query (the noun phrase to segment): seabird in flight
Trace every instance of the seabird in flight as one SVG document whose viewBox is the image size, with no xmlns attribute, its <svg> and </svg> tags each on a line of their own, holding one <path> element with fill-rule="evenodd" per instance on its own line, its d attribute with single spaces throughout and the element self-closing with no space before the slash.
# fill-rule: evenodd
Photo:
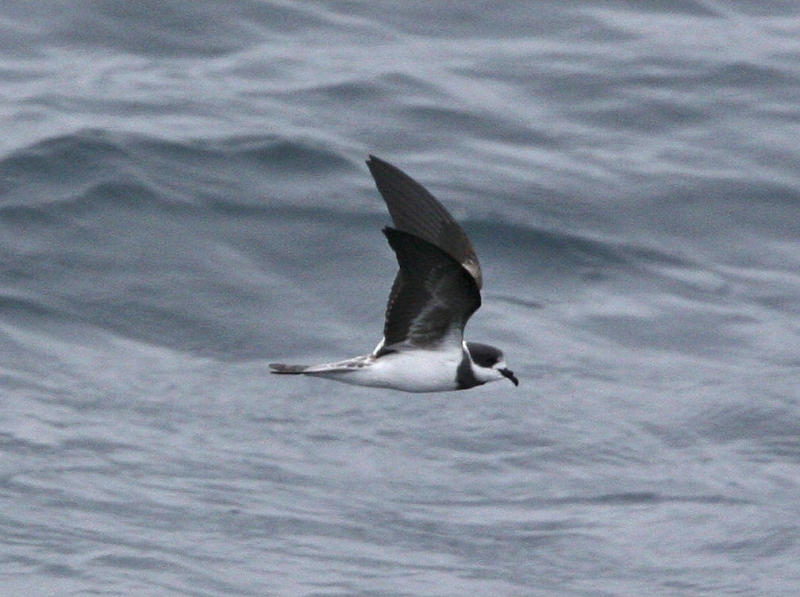
<svg viewBox="0 0 800 597">
<path fill-rule="evenodd" d="M 492 346 L 463 340 L 464 327 L 471 316 L 481 305 L 482 274 L 477 255 L 467 235 L 439 201 L 421 185 L 396 167 L 371 155 L 367 165 L 390 212 L 395 227 L 385 227 L 383 231 L 398 260 L 399 270 L 392 287 L 386 310 L 383 338 L 370 354 L 331 363 L 312 365 L 269 364 L 272 372 L 278 374 L 298 374 L 326 378 L 354 385 L 388 388 L 411 392 L 432 392 L 467 389 L 496 380 L 507 379 L 518 386 L 518 379 L 507 366 L 502 351 Z"/>
</svg>

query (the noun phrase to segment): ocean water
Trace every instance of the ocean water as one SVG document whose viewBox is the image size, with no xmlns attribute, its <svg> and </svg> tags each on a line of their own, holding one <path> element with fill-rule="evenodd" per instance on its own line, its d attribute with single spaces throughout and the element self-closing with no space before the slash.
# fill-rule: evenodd
<svg viewBox="0 0 800 597">
<path fill-rule="evenodd" d="M 650 595 L 795 594 L 800 587 L 800 7 L 788 1 L 489 2 L 76 0 L 62 3 L 7 1 L 0 8 L 0 593 L 6 595 Z M 395 260 L 379 229 L 391 221 L 363 162 L 370 152 L 396 164 L 439 196 L 474 240 L 484 269 L 484 304 L 467 327 L 467 339 L 500 345 L 522 384 L 496 383 L 464 392 L 416 395 L 268 374 L 268 361 L 320 362 L 366 353 L 378 342 Z"/>
</svg>

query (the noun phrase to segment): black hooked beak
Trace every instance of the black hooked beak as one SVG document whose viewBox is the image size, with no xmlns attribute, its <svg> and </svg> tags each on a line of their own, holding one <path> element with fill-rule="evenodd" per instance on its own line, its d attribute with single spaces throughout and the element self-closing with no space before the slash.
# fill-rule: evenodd
<svg viewBox="0 0 800 597">
<path fill-rule="evenodd" d="M 515 386 L 519 386 L 519 381 L 512 371 L 507 368 L 499 369 L 499 371 L 502 375 L 510 380 Z"/>
</svg>

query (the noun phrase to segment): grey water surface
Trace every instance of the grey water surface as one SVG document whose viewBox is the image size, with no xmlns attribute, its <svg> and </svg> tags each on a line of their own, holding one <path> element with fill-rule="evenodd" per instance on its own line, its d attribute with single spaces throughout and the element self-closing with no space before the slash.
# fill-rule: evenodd
<svg viewBox="0 0 800 597">
<path fill-rule="evenodd" d="M 0 8 L 0 595 L 786 595 L 800 590 L 800 6 L 782 1 L 371 2 L 353 1 L 9 1 Z M 304 378 L 269 376 L 268 361 L 320 362 L 363 354 L 377 344 L 396 262 L 379 229 L 390 220 L 363 162 L 370 152 L 396 164 L 433 191 L 463 224 L 478 250 L 484 270 L 484 305 L 467 327 L 467 338 L 501 346 L 522 384 L 496 383 L 465 392 L 415 395 Z"/>
</svg>

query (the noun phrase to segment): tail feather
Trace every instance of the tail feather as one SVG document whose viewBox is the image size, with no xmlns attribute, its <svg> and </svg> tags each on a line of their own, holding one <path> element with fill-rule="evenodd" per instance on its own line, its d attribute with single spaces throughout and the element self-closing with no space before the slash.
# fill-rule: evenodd
<svg viewBox="0 0 800 597">
<path fill-rule="evenodd" d="M 280 374 L 301 374 L 305 372 L 310 366 L 304 365 L 295 365 L 279 363 L 270 363 L 269 366 L 271 370 L 271 373 Z"/>
</svg>

